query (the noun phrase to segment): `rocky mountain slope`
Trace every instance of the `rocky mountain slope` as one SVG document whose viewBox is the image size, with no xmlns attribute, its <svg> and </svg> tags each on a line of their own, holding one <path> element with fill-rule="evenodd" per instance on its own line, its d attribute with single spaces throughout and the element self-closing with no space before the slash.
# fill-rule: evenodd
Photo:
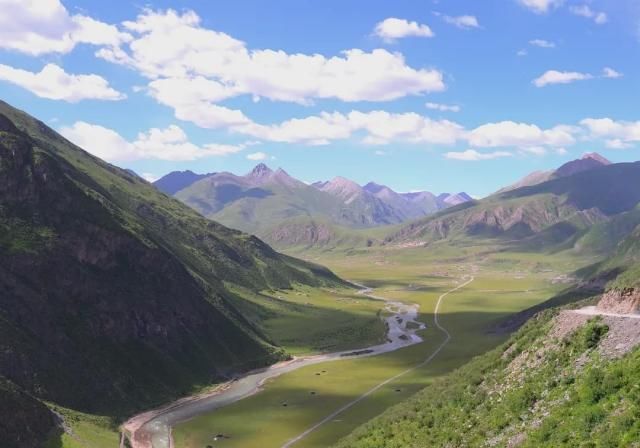
<svg viewBox="0 0 640 448">
<path fill-rule="evenodd" d="M 584 154 L 581 158 L 567 162 L 555 170 L 545 171 L 537 171 L 529 174 L 514 184 L 499 190 L 498 193 L 509 191 L 523 187 L 536 185 L 550 180 L 568 176 L 599 167 L 610 165 L 611 162 L 599 154 L 594 152 Z"/>
<path fill-rule="evenodd" d="M 117 416 L 184 394 L 200 384 L 207 384 L 232 373 L 272 363 L 285 355 L 231 305 L 242 299 L 229 291 L 228 284 L 256 290 L 290 287 L 294 283 L 320 286 L 343 284 L 329 270 L 279 254 L 255 237 L 235 231 L 208 220 L 176 200 L 167 197 L 145 181 L 86 153 L 35 119 L 0 102 L 0 384 L 7 384 L 0 392 L 13 407 L 2 412 L 16 412 L 15 421 L 27 412 L 33 419 L 23 419 L 25 433 L 42 434 L 49 419 L 37 417 L 44 409 L 25 397 L 45 400 L 78 410 Z"/>
<path fill-rule="evenodd" d="M 496 238 L 534 247 L 541 248 L 575 241 L 597 225 L 611 221 L 615 222 L 633 212 L 640 199 L 640 163 L 624 163 L 594 168 L 534 185 L 496 194 L 480 201 L 468 202 L 423 219 L 407 224 L 387 238 L 387 244 L 424 244 L 445 239 L 480 238 Z"/>
</svg>

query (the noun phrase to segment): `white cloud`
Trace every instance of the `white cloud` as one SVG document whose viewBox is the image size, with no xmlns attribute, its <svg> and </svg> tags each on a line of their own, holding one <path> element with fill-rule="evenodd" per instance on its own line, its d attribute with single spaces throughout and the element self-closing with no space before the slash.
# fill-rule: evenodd
<svg viewBox="0 0 640 448">
<path fill-rule="evenodd" d="M 201 147 L 189 142 L 187 136 L 182 129 L 175 125 L 171 125 L 165 129 L 152 128 L 145 133 L 139 133 L 135 141 L 129 142 L 114 130 L 80 121 L 71 126 L 62 128 L 58 131 L 69 140 L 96 156 L 110 162 L 130 161 L 144 159 L 154 159 L 174 161 L 181 161 L 194 160 L 206 157 L 223 155 L 235 153 L 244 149 L 244 145 L 207 144 Z"/>
<path fill-rule="evenodd" d="M 615 79 L 623 77 L 623 74 L 609 67 L 605 67 L 603 70 L 603 77 L 606 78 Z"/>
<path fill-rule="evenodd" d="M 606 147 L 613 149 L 624 149 L 632 146 L 640 141 L 640 121 L 631 122 L 629 121 L 617 121 L 610 118 L 589 118 L 581 121 L 580 124 L 588 130 L 590 139 L 606 139 Z"/>
<path fill-rule="evenodd" d="M 323 112 L 318 115 L 292 119 L 269 125 L 254 123 L 233 127 L 234 132 L 245 134 L 261 140 L 309 145 L 327 145 L 335 141 L 359 138 L 364 145 L 387 145 L 393 143 L 440 145 L 450 146 L 462 141 L 476 148 L 516 148 L 529 153 L 541 153 L 540 148 L 555 149 L 575 144 L 577 135 L 583 130 L 578 126 L 558 125 L 547 129 L 543 129 L 533 124 L 506 121 L 485 124 L 470 130 L 455 122 L 447 120 L 435 120 L 416 113 L 394 113 L 378 110 L 368 112 L 352 111 L 348 113 L 334 112 Z"/>
<path fill-rule="evenodd" d="M 547 13 L 552 9 L 561 6 L 564 2 L 564 0 L 518 0 L 520 4 L 521 4 L 533 12 L 539 14 Z"/>
<path fill-rule="evenodd" d="M 513 155 L 509 152 L 503 151 L 496 151 L 492 152 L 484 153 L 479 152 L 473 149 L 469 149 L 461 152 L 448 152 L 444 154 L 445 158 L 456 160 L 465 161 L 473 161 L 488 160 L 500 158 L 509 157 Z"/>
<path fill-rule="evenodd" d="M 459 124 L 446 120 L 433 120 L 415 113 L 408 113 L 396 114 L 383 111 L 360 112 L 354 111 L 347 114 L 336 112 L 331 113 L 325 112 L 315 116 L 291 119 L 278 124 L 266 125 L 254 123 L 233 128 L 234 131 L 265 140 L 278 142 L 297 143 L 308 145 L 326 145 L 333 141 L 348 139 L 358 133 L 364 133 L 362 143 L 370 145 L 382 145 L 394 141 L 413 143 L 442 144 L 448 145 L 453 144 L 463 136 L 464 130 Z"/>
<path fill-rule="evenodd" d="M 633 144 L 616 138 L 617 139 L 612 139 L 608 140 L 605 142 L 605 146 L 609 149 L 626 149 L 630 148 L 634 145 Z"/>
<path fill-rule="evenodd" d="M 149 83 L 148 90 L 149 95 L 156 99 L 159 103 L 173 108 L 175 117 L 181 120 L 191 122 L 203 128 L 223 128 L 248 124 L 252 122 L 245 116 L 243 112 L 216 105 L 216 102 L 232 97 L 236 94 L 234 89 L 219 82 L 200 76 L 188 78 L 167 78 L 155 80 Z"/>
<path fill-rule="evenodd" d="M 518 57 L 519 56 L 526 56 L 528 54 L 527 50 L 523 49 L 521 49 L 516 53 Z"/>
<path fill-rule="evenodd" d="M 353 129 L 347 116 L 337 112 L 331 113 L 324 112 L 317 116 L 312 116 L 287 120 L 279 124 L 269 125 L 263 125 L 255 123 L 234 127 L 235 131 L 261 139 L 270 141 L 292 143 L 300 143 L 308 145 L 325 145 L 334 140 L 340 140 L 350 138 Z"/>
<path fill-rule="evenodd" d="M 471 145 L 477 147 L 508 147 L 529 148 L 539 146 L 567 146 L 575 143 L 575 139 L 574 134 L 579 131 L 577 128 L 563 125 L 558 125 L 550 129 L 544 130 L 533 124 L 519 123 L 511 121 L 503 121 L 501 122 L 484 124 L 471 131 L 468 135 L 468 140 Z"/>
<path fill-rule="evenodd" d="M 524 153 L 539 156 L 545 155 L 547 153 L 547 149 L 541 146 L 530 146 L 528 147 L 523 147 L 519 150 L 523 152 Z"/>
<path fill-rule="evenodd" d="M 82 15 L 71 16 L 59 0 L 0 0 L 0 48 L 12 50 L 36 56 L 49 53 L 68 53 L 78 44 L 83 43 L 97 45 L 117 45 L 131 38 L 128 34 L 120 32 L 115 26 L 104 23 Z"/>
<path fill-rule="evenodd" d="M 427 102 L 425 105 L 428 109 L 441 111 L 442 112 L 458 112 L 461 110 L 460 106 L 456 105 L 450 105 L 438 103 L 431 102 Z"/>
<path fill-rule="evenodd" d="M 150 79 L 160 81 L 150 88 L 158 98 L 163 88 L 170 89 L 180 84 L 182 89 L 192 89 L 185 84 L 210 82 L 207 104 L 240 95 L 250 95 L 254 100 L 262 97 L 273 100 L 309 104 L 318 99 L 337 99 L 348 102 L 363 101 L 388 101 L 412 95 L 444 90 L 443 73 L 433 68 L 416 69 L 407 65 L 403 56 L 383 49 L 376 49 L 370 52 L 357 49 L 347 50 L 336 56 L 328 57 L 318 54 L 290 54 L 283 51 L 264 49 L 248 49 L 245 43 L 226 34 L 202 27 L 196 12 L 188 11 L 181 14 L 173 10 L 159 11 L 144 10 L 135 21 L 124 22 L 124 26 L 135 38 L 122 46 L 101 49 L 96 55 L 109 61 L 131 67 Z M 206 107 L 193 101 L 189 104 L 201 110 Z M 186 108 L 185 99 L 181 105 Z"/>
<path fill-rule="evenodd" d="M 126 96 L 110 87 L 108 81 L 100 76 L 93 74 L 74 75 L 66 73 L 62 68 L 54 64 L 47 64 L 41 71 L 36 73 L 0 64 L 0 79 L 27 89 L 39 97 L 56 100 L 62 100 L 73 103 L 87 99 L 110 100 L 123 100 Z"/>
<path fill-rule="evenodd" d="M 257 153 L 252 153 L 247 155 L 246 157 L 248 160 L 257 161 L 265 160 L 269 157 L 268 156 L 266 153 L 262 152 L 255 152 Z"/>
<path fill-rule="evenodd" d="M 587 73 L 573 72 L 563 72 L 555 70 L 549 70 L 539 77 L 533 80 L 533 84 L 537 87 L 543 87 L 548 85 L 557 84 L 566 84 L 582 80 L 592 79 L 594 77 L 592 75 Z"/>
<path fill-rule="evenodd" d="M 393 42 L 398 39 L 409 37 L 433 37 L 435 35 L 429 26 L 424 24 L 420 24 L 415 21 L 408 21 L 404 19 L 394 18 L 388 18 L 377 24 L 374 31 L 375 35 L 382 38 L 385 42 Z"/>
<path fill-rule="evenodd" d="M 606 23 L 608 20 L 606 13 L 592 10 L 589 5 L 583 4 L 585 5 L 574 5 L 569 8 L 570 12 L 575 15 L 590 19 L 592 19 L 596 24 L 600 25 Z"/>
<path fill-rule="evenodd" d="M 353 111 L 347 116 L 354 130 L 366 132 L 368 139 L 363 142 L 381 144 L 393 141 L 399 141 L 411 143 L 421 143 L 437 145 L 450 145 L 454 144 L 463 137 L 464 129 L 461 125 L 448 120 L 434 120 L 415 113 L 404 113 L 396 114 L 383 111 L 374 111 L 365 113 Z"/>
<path fill-rule="evenodd" d="M 479 28 L 480 26 L 478 21 L 476 17 L 471 15 L 453 16 L 444 15 L 443 18 L 444 21 L 459 28 L 464 29 Z"/>
<path fill-rule="evenodd" d="M 553 42 L 547 40 L 541 39 L 534 39 L 529 41 L 529 45 L 536 46 L 542 48 L 555 48 L 556 44 Z"/>
</svg>

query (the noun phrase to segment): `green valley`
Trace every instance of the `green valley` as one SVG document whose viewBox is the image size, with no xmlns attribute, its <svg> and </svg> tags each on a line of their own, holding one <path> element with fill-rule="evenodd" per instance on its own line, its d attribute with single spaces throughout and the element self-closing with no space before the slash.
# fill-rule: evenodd
<svg viewBox="0 0 640 448">
<path fill-rule="evenodd" d="M 0 448 L 640 448 L 640 119 L 638 115 L 640 0 L 362 1 L 194 1 L 0 0 Z"/>
<path fill-rule="evenodd" d="M 427 254 L 423 249 L 383 250 L 375 249 L 352 255 L 326 254 L 313 256 L 313 261 L 325 263 L 342 276 L 375 287 L 375 294 L 391 299 L 418 304 L 420 308 L 420 320 L 427 323 L 427 329 L 421 333 L 423 343 L 391 353 L 365 359 L 333 362 L 303 368 L 271 380 L 265 386 L 265 390 L 250 398 L 177 426 L 173 434 L 178 446 L 194 447 L 203 446 L 218 432 L 231 437 L 223 441 L 225 446 L 281 446 L 288 440 L 310 428 L 315 423 L 384 381 L 418 365 L 442 343 L 444 335 L 434 324 L 434 307 L 439 296 L 459 284 L 468 276 L 474 276 L 474 282 L 446 296 L 440 309 L 439 322 L 451 333 L 452 339 L 431 363 L 411 371 L 384 386 L 317 429 L 293 446 L 319 447 L 331 445 L 355 428 L 394 404 L 400 402 L 472 358 L 504 342 L 508 335 L 497 330 L 499 324 L 506 316 L 538 304 L 563 291 L 568 286 L 557 278 L 592 260 L 573 256 L 551 257 L 521 253 L 487 255 L 486 247 L 469 247 L 461 257 L 447 247 Z"/>
</svg>

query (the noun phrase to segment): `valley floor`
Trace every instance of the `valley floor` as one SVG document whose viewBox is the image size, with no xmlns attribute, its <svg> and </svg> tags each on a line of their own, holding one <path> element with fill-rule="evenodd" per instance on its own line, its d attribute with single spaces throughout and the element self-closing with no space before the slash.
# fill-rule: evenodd
<svg viewBox="0 0 640 448">
<path fill-rule="evenodd" d="M 586 261 L 560 257 L 549 259 L 539 255 L 492 252 L 491 256 L 481 248 L 430 253 L 424 249 L 367 251 L 349 255 L 307 254 L 308 258 L 327 265 L 341 276 L 376 288 L 375 294 L 420 306 L 419 320 L 427 323 L 427 329 L 420 332 L 425 342 L 397 351 L 370 358 L 340 361 L 306 367 L 270 380 L 260 393 L 214 412 L 200 416 L 176 427 L 173 434 L 177 447 L 186 448 L 207 446 L 242 447 L 328 447 L 348 434 L 356 427 L 418 391 L 437 378 L 503 342 L 507 335 L 491 331 L 492 325 L 507 315 L 540 303 L 564 289 L 569 279 L 565 275 Z M 441 304 L 439 322 L 451 335 L 450 344 L 442 346 L 447 337 L 434 323 L 434 310 L 438 299 L 448 291 L 461 285 L 472 275 L 476 281 L 452 292 Z M 420 365 L 440 348 L 441 352 L 428 364 Z M 230 437 L 214 443 L 213 439 L 218 433 Z"/>
<path fill-rule="evenodd" d="M 564 290 L 572 280 L 569 273 L 593 261 L 565 256 L 502 252 L 485 247 L 459 248 L 444 246 L 440 249 L 379 249 L 348 253 L 317 253 L 295 254 L 328 266 L 343 277 L 376 289 L 370 294 L 418 306 L 417 321 L 427 323 L 426 329 L 417 331 L 423 342 L 392 352 L 366 358 L 341 360 L 306 366 L 269 380 L 257 394 L 189 420 L 172 429 L 176 448 L 231 447 L 253 448 L 306 447 L 330 447 L 361 425 L 477 356 L 501 344 L 508 336 L 496 324 L 509 315 L 540 303 Z M 290 291 L 272 291 L 251 295 L 245 290 L 237 294 L 243 298 L 236 304 L 250 320 L 262 322 L 262 329 L 268 336 L 296 357 L 307 357 L 319 353 L 361 348 L 381 343 L 386 330 L 382 317 L 389 316 L 384 310 L 384 303 L 358 294 L 353 290 L 330 290 L 301 287 Z M 65 434 L 55 448 L 111 448 L 118 445 L 118 435 L 112 423 L 74 414 L 67 417 L 70 434 Z M 434 312 L 439 298 L 440 302 L 437 327 Z M 221 433 L 225 438 L 213 441 Z"/>
</svg>

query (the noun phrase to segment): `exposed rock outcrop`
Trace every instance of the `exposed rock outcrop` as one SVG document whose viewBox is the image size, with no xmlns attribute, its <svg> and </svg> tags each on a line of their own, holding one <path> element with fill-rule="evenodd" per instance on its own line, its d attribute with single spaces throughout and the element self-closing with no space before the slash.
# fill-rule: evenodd
<svg viewBox="0 0 640 448">
<path fill-rule="evenodd" d="M 640 290 L 633 288 L 626 288 L 624 289 L 614 289 L 609 291 L 603 295 L 597 306 L 597 309 L 604 312 L 620 314 L 640 314 Z"/>
</svg>

